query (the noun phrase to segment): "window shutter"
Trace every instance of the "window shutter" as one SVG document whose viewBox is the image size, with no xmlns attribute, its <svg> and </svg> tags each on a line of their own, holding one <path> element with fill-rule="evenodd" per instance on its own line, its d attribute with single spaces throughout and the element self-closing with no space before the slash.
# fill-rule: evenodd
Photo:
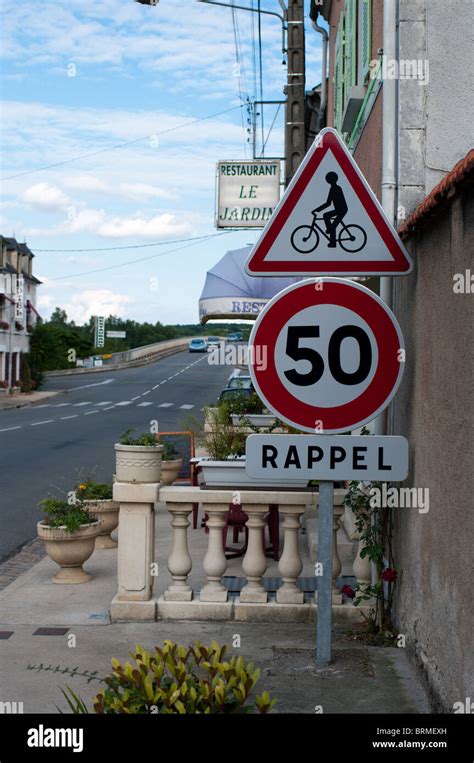
<svg viewBox="0 0 474 763">
<path fill-rule="evenodd" d="M 344 104 L 347 99 L 351 88 L 356 84 L 357 80 L 357 0 L 346 0 L 345 13 L 344 48 Z"/>
<path fill-rule="evenodd" d="M 361 40 L 360 44 L 361 66 L 361 70 L 363 82 L 367 79 L 369 73 L 371 56 L 371 0 L 359 0 L 360 4 L 361 22 Z"/>
</svg>

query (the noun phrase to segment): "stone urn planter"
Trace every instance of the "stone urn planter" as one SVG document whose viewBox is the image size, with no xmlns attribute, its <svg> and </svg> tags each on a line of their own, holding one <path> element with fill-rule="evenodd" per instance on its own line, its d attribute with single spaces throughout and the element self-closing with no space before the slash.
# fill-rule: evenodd
<svg viewBox="0 0 474 763">
<path fill-rule="evenodd" d="M 111 533 L 117 528 L 119 520 L 119 510 L 120 506 L 119 502 L 109 499 L 103 500 L 85 500 L 84 504 L 88 512 L 96 519 L 100 521 L 100 532 L 95 541 L 95 549 L 105 549 L 116 548 L 119 543 L 111 538 Z"/>
<path fill-rule="evenodd" d="M 89 582 L 92 576 L 83 570 L 82 566 L 90 557 L 94 551 L 96 539 L 100 532 L 100 524 L 98 520 L 81 526 L 72 533 L 67 532 L 66 526 L 52 527 L 43 520 L 37 524 L 38 536 L 44 541 L 47 555 L 61 567 L 60 571 L 52 578 L 52 582 L 59 584 L 77 584 Z"/>
<path fill-rule="evenodd" d="M 164 486 L 168 486 L 172 484 L 177 479 L 178 475 L 183 463 L 183 458 L 178 459 L 162 460 L 161 465 L 161 484 Z"/>
<path fill-rule="evenodd" d="M 308 485 L 308 481 L 300 479 L 287 479 L 269 480 L 252 478 L 247 475 L 245 465 L 245 456 L 220 461 L 205 457 L 199 460 L 198 483 L 200 486 L 204 485 L 207 487 L 225 487 L 254 486 L 256 490 L 264 486 L 268 489 L 281 487 L 288 488 L 303 488 Z"/>
<path fill-rule="evenodd" d="M 163 446 L 151 446 L 123 445 L 119 443 L 115 444 L 116 458 L 116 482 L 143 483 L 159 483 L 161 478 L 161 470 Z"/>
</svg>

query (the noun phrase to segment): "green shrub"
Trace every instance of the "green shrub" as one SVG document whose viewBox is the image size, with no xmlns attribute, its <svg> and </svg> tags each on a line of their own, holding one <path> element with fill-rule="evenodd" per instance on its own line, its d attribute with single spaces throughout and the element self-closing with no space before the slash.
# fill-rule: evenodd
<svg viewBox="0 0 474 763">
<path fill-rule="evenodd" d="M 247 704 L 260 674 L 250 661 L 247 665 L 241 656 L 225 660 L 226 646 L 220 646 L 214 640 L 209 648 L 195 641 L 193 646 L 186 647 L 165 640 L 162 647 L 155 647 L 153 654 L 136 645 L 135 653 L 130 653 L 134 663 L 121 664 L 117 659 L 112 659 L 113 672 L 105 680 L 107 688 L 100 690 L 93 700 L 93 711 L 98 714 L 201 714 L 269 712 L 276 702 L 265 692 L 256 697 L 252 705 Z M 88 712 L 83 700 L 68 689 L 70 697 L 63 692 L 72 711 L 77 714 Z"/>
<path fill-rule="evenodd" d="M 130 427 L 122 434 L 118 442 L 123 445 L 138 446 L 151 446 L 155 447 L 160 444 L 157 440 L 155 435 L 149 432 L 146 432 L 136 435 L 131 434 L 137 430 L 134 428 Z"/>
<path fill-rule="evenodd" d="M 162 454 L 162 461 L 169 461 L 179 459 L 180 455 L 172 444 L 168 442 L 162 442 L 164 448 Z"/>
<path fill-rule="evenodd" d="M 89 500 L 110 500 L 113 496 L 113 490 L 111 484 L 95 482 L 89 478 L 75 487 L 76 494 L 80 501 Z"/>
<path fill-rule="evenodd" d="M 95 521 L 80 502 L 72 503 L 68 503 L 68 501 L 55 498 L 48 498 L 40 501 L 39 506 L 44 516 L 45 524 L 52 527 L 64 527 L 67 533 L 72 534 L 82 525 L 90 524 Z"/>
</svg>

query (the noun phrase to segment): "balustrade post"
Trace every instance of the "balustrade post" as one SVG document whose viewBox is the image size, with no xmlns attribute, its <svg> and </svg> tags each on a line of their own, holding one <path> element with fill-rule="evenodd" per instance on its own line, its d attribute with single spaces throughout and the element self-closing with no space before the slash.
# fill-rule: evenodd
<svg viewBox="0 0 474 763">
<path fill-rule="evenodd" d="M 342 604 L 342 595 L 340 591 L 336 586 L 336 580 L 340 575 L 342 568 L 341 560 L 338 552 L 337 537 L 338 531 L 340 527 L 340 522 L 344 510 L 344 506 L 334 506 L 333 519 L 333 552 L 332 575 L 332 604 Z"/>
<path fill-rule="evenodd" d="M 173 530 L 172 548 L 168 560 L 168 569 L 173 579 L 173 581 L 167 589 L 164 595 L 165 601 L 191 601 L 193 598 L 193 592 L 187 582 L 187 578 L 192 568 L 192 560 L 188 550 L 187 529 L 190 525 L 188 518 L 193 509 L 193 504 L 176 504 L 168 503 L 167 508 L 171 515 L 171 526 Z"/>
<path fill-rule="evenodd" d="M 303 604 L 304 600 L 304 593 L 300 589 L 297 582 L 303 568 L 303 564 L 301 558 L 299 550 L 299 543 L 300 517 L 304 513 L 305 507 L 295 506 L 281 506 L 280 509 L 284 516 L 283 526 L 284 530 L 284 544 L 283 553 L 279 561 L 279 570 L 283 579 L 283 585 L 277 590 L 276 599 L 277 603 Z"/>
<path fill-rule="evenodd" d="M 243 503 L 242 508 L 249 518 L 246 523 L 249 533 L 247 550 L 243 562 L 242 566 L 247 578 L 247 583 L 241 591 L 240 598 L 240 603 L 265 603 L 268 599 L 268 595 L 261 581 L 262 577 L 266 570 L 267 564 L 262 539 L 265 526 L 264 516 L 268 511 L 268 506 L 260 504 L 247 504 Z M 243 499 L 246 493 L 242 493 Z"/>
<path fill-rule="evenodd" d="M 208 549 L 203 561 L 203 568 L 206 574 L 208 582 L 201 591 L 200 598 L 201 602 L 226 602 L 228 594 L 224 586 L 220 581 L 227 568 L 227 562 L 223 548 L 222 533 L 226 520 L 226 515 L 229 509 L 228 504 L 219 504 L 205 503 L 205 492 L 203 495 L 203 513 L 208 515 L 207 526 L 209 530 L 208 541 Z"/>
<path fill-rule="evenodd" d="M 358 540 L 357 553 L 353 563 L 353 572 L 358 584 L 362 584 L 365 586 L 371 586 L 371 567 L 369 558 L 367 556 L 362 559 L 361 554 L 366 545 L 366 540 L 361 539 L 359 531 L 358 533 Z M 367 523 L 371 522 L 368 513 L 365 518 Z"/>
</svg>

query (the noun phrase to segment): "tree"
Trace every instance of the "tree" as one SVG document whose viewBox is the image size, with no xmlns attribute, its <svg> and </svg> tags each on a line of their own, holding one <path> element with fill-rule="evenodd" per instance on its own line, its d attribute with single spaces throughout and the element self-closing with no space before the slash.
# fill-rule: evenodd
<svg viewBox="0 0 474 763">
<path fill-rule="evenodd" d="M 67 324 L 67 315 L 66 311 L 58 307 L 56 307 L 52 314 L 48 323 L 63 324 L 63 325 Z"/>
</svg>

